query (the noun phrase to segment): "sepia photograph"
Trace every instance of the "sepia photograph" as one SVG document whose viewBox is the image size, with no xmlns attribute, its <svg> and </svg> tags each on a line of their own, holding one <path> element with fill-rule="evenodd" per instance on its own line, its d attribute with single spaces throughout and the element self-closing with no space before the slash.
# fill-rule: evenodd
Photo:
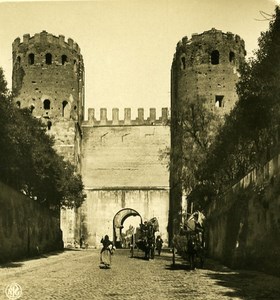
<svg viewBox="0 0 280 300">
<path fill-rule="evenodd" d="M 280 0 L 174 0 L 0 1 L 0 299 L 41 300 L 145 299 L 164 300 L 191 299 L 200 300 L 280 300 Z"/>
</svg>

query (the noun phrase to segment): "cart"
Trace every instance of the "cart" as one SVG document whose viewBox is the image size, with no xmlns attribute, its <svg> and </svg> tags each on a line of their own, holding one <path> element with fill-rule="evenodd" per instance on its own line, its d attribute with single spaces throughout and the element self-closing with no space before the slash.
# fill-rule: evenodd
<svg viewBox="0 0 280 300">
<path fill-rule="evenodd" d="M 198 267 L 203 268 L 205 260 L 205 248 L 204 229 L 204 225 L 205 217 L 202 212 L 196 211 L 187 218 L 181 227 L 179 233 L 173 237 L 173 244 L 172 251 L 173 257 L 172 261 L 174 267 L 176 263 L 176 254 L 177 254 L 189 262 L 191 269 Z"/>
</svg>

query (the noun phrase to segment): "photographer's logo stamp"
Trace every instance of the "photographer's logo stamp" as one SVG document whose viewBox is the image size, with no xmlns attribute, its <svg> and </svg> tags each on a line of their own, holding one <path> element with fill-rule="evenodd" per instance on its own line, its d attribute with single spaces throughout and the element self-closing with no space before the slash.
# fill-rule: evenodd
<svg viewBox="0 0 280 300">
<path fill-rule="evenodd" d="M 12 300 L 19 299 L 22 295 L 22 289 L 20 285 L 14 282 L 6 286 L 5 291 L 5 295 L 6 293 L 7 298 Z"/>
</svg>

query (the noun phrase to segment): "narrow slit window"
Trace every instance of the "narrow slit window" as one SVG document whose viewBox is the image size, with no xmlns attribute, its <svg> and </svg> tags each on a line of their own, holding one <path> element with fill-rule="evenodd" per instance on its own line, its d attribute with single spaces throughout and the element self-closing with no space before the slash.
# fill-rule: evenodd
<svg viewBox="0 0 280 300">
<path fill-rule="evenodd" d="M 33 65 L 35 61 L 35 55 L 32 53 L 30 53 L 28 57 L 28 61 L 29 65 Z"/>
<path fill-rule="evenodd" d="M 229 62 L 234 62 L 235 58 L 235 53 L 232 51 L 230 51 L 229 56 Z"/>
<path fill-rule="evenodd" d="M 62 114 L 63 118 L 65 115 L 65 111 L 68 105 L 68 103 L 65 99 L 62 103 Z"/>
<path fill-rule="evenodd" d="M 47 53 L 45 57 L 46 61 L 46 64 L 50 65 L 51 63 L 52 65 L 52 55 L 49 53 Z"/>
<path fill-rule="evenodd" d="M 62 55 L 61 59 L 62 65 L 65 65 L 66 62 L 68 62 L 68 59 L 66 55 Z"/>
<path fill-rule="evenodd" d="M 182 56 L 181 59 L 181 66 L 184 71 L 186 67 L 186 57 Z"/>
<path fill-rule="evenodd" d="M 212 50 L 211 57 L 211 63 L 212 65 L 216 65 L 219 64 L 219 55 L 220 57 L 219 52 L 218 50 L 214 50 L 213 52 Z"/>
</svg>

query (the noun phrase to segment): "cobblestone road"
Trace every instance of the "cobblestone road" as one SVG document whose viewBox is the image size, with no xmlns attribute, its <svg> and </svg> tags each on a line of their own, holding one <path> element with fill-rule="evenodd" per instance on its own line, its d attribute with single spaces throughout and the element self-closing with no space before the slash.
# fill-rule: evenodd
<svg viewBox="0 0 280 300">
<path fill-rule="evenodd" d="M 31 260 L 16 262 L 0 266 L 0 299 L 8 299 L 5 293 L 5 289 L 8 284 L 15 282 L 21 286 L 23 292 L 20 300 L 62 299 L 70 300 L 75 299 L 85 300 L 96 299 L 156 299 L 168 299 L 223 300 L 233 299 L 252 300 L 280 300 L 280 278 L 275 277 L 256 272 L 240 271 L 233 271 L 211 261 L 207 262 L 205 268 L 192 271 L 182 261 L 178 260 L 175 268 L 171 268 L 172 258 L 170 253 L 164 253 L 153 260 L 148 261 L 141 259 L 142 253 L 138 252 L 139 258 L 130 258 L 128 250 L 117 250 L 113 258 L 112 268 L 107 270 L 99 269 L 99 250 L 66 250 L 68 251 Z"/>
</svg>

